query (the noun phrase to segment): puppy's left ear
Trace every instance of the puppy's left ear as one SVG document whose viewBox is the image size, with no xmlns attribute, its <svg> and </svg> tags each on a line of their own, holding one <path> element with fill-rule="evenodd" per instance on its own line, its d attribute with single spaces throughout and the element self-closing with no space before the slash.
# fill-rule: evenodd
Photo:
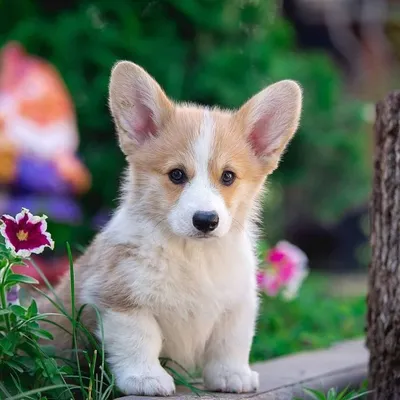
<svg viewBox="0 0 400 400">
<path fill-rule="evenodd" d="M 120 61 L 112 69 L 109 88 L 109 103 L 112 114 L 114 118 L 121 148 L 125 154 L 130 154 L 153 137 L 158 136 L 164 122 L 172 112 L 173 105 L 159 85 L 143 68 L 131 62 L 125 61 Z"/>
<path fill-rule="evenodd" d="M 257 94 L 241 107 L 237 114 L 244 129 L 251 147 L 256 155 L 266 166 L 269 174 L 277 168 L 280 158 L 287 145 L 297 129 L 299 124 L 302 104 L 302 91 L 300 87 L 296 82 L 289 80 L 285 80 L 274 84 L 266 88 Z"/>
</svg>

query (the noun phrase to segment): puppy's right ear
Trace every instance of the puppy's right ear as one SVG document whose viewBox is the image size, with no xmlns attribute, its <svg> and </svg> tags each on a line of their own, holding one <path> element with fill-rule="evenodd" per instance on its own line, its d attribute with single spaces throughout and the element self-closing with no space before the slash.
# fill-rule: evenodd
<svg viewBox="0 0 400 400">
<path fill-rule="evenodd" d="M 173 109 L 173 105 L 156 81 L 142 68 L 132 62 L 122 61 L 116 64 L 112 69 L 109 88 L 109 104 L 111 112 L 115 122 L 121 148 L 125 154 L 129 154 L 141 145 L 147 140 L 158 135 L 159 130 L 165 120 L 169 116 Z"/>
</svg>

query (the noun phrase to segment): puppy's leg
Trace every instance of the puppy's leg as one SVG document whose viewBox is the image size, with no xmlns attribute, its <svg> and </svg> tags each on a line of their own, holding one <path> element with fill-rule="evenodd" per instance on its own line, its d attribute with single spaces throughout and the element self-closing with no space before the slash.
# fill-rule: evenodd
<svg viewBox="0 0 400 400">
<path fill-rule="evenodd" d="M 249 355 L 253 336 L 257 310 L 257 300 L 255 296 L 254 297 L 245 299 L 234 309 L 225 313 L 215 327 L 206 349 L 205 360 L 205 365 L 203 375 L 206 388 L 213 391 L 240 393 L 256 391 L 258 388 L 258 374 L 250 369 L 249 364 Z"/>
<path fill-rule="evenodd" d="M 119 312 L 108 310 L 103 314 L 103 321 L 105 348 L 111 369 L 115 376 L 117 385 L 125 394 L 159 396 L 167 396 L 173 394 L 175 390 L 173 379 L 161 366 L 159 362 L 159 356 L 162 344 L 162 338 L 159 326 L 151 312 L 141 309 L 128 312 Z"/>
</svg>

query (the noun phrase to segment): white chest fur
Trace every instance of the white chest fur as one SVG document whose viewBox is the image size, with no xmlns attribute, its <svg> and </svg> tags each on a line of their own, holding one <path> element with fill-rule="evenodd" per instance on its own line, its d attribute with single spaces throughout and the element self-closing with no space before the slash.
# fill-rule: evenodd
<svg viewBox="0 0 400 400">
<path fill-rule="evenodd" d="M 124 243 L 131 243 L 137 250 L 136 257 L 128 259 L 117 266 L 113 273 L 123 279 L 123 284 L 133 298 L 136 305 L 151 312 L 160 327 L 162 338 L 162 347 L 161 356 L 169 357 L 187 367 L 201 364 L 205 346 L 216 323 L 225 313 L 234 310 L 244 297 L 256 297 L 256 283 L 255 279 L 256 261 L 253 252 L 250 236 L 244 231 L 236 231 L 217 239 L 190 241 L 164 241 L 153 234 L 151 238 L 133 234 L 124 236 Z M 121 240 L 113 233 L 120 232 L 123 223 L 120 218 L 117 224 L 111 223 L 103 236 L 115 242 Z M 90 287 L 98 286 L 91 283 L 91 278 L 86 284 L 86 301 L 90 302 L 94 297 L 90 295 Z M 114 232 L 114 225 L 118 225 L 118 229 Z M 106 275 L 102 279 L 110 279 Z"/>
<path fill-rule="evenodd" d="M 193 244 L 186 244 L 186 248 L 162 248 L 150 245 L 140 253 L 141 257 L 137 260 L 132 260 L 129 265 L 124 265 L 126 280 L 129 284 L 137 304 L 151 310 L 160 326 L 163 338 L 162 356 L 170 357 L 186 366 L 200 363 L 206 343 L 215 324 L 225 311 L 234 309 L 243 297 L 255 292 L 255 263 L 250 242 L 245 234 L 238 234 L 215 241 L 211 240 Z"/>
</svg>

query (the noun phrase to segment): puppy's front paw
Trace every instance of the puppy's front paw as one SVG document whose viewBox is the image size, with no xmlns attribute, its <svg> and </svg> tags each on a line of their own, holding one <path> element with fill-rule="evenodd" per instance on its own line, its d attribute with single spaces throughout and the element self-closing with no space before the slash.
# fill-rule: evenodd
<svg viewBox="0 0 400 400">
<path fill-rule="evenodd" d="M 120 379 L 117 378 L 117 385 L 121 391 L 128 395 L 164 396 L 169 396 L 175 393 L 175 385 L 172 377 L 161 367 L 155 367 L 145 373 L 134 373 Z"/>
<path fill-rule="evenodd" d="M 258 373 L 250 369 L 249 366 L 231 366 L 217 363 L 205 367 L 204 372 L 204 382 L 207 389 L 211 391 L 233 393 L 242 393 L 253 392 L 257 390 L 259 385 Z"/>
</svg>

